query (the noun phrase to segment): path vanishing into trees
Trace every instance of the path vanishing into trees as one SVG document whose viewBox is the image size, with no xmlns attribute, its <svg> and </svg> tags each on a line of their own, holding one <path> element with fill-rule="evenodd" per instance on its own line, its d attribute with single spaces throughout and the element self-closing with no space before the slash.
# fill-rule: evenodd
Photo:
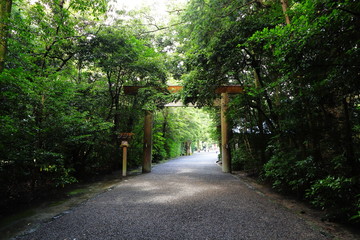
<svg viewBox="0 0 360 240">
<path fill-rule="evenodd" d="M 213 153 L 197 153 L 192 156 L 181 157 L 163 164 L 157 165 L 151 173 L 129 178 L 121 182 L 112 190 L 101 194 L 91 199 L 58 218 L 43 224 L 34 232 L 16 239 L 54 239 L 70 240 L 93 239 L 128 239 L 255 239 L 308 239 L 314 239 L 319 240 L 328 238 L 321 233 L 319 229 L 314 228 L 296 215 L 256 192 L 239 179 L 230 174 L 222 172 L 220 167 L 216 164 L 217 154 Z"/>
</svg>

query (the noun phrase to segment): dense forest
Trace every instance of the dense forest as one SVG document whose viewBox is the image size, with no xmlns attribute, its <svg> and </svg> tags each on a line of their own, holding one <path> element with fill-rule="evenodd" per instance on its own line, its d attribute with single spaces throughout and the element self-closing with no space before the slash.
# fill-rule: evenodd
<svg viewBox="0 0 360 240">
<path fill-rule="evenodd" d="M 112 10 L 113 6 L 106 0 L 0 0 L 0 204 L 2 209 L 10 204 L 29 202 L 47 193 L 70 184 L 121 169 L 119 132 L 135 132 L 129 151 L 129 166 L 134 167 L 141 166 L 144 111 L 152 111 L 154 115 L 153 138 L 153 162 L 178 156 L 187 152 L 186 147 L 202 148 L 201 144 L 219 139 L 218 109 L 212 105 L 216 97 L 214 89 L 222 85 L 240 85 L 245 87 L 244 94 L 232 95 L 227 116 L 233 129 L 231 137 L 231 157 L 233 169 L 245 171 L 263 181 L 272 184 L 273 188 L 285 194 L 295 196 L 327 212 L 326 218 L 356 224 L 360 223 L 360 48 L 360 3 L 356 0 L 191 0 L 184 6 L 172 3 L 169 12 L 173 18 L 164 25 L 158 22 L 145 11 Z M 206 112 L 191 108 L 165 108 L 164 104 L 178 100 L 206 108 Z M 185 86 L 182 94 L 174 95 L 162 90 L 169 84 Z M 123 89 L 125 85 L 143 86 L 137 96 L 126 96 Z M 214 121 L 207 120 L 210 113 Z"/>
<path fill-rule="evenodd" d="M 135 133 L 129 152 L 129 168 L 139 167 L 142 163 L 144 110 L 154 111 L 153 142 L 153 162 L 178 156 L 187 152 L 186 147 L 198 148 L 211 143 L 213 138 L 209 130 L 214 128 L 206 112 L 199 112 L 194 109 L 164 108 L 164 104 L 180 97 L 161 93 L 154 89 L 163 88 L 168 79 L 172 79 L 171 62 L 163 49 L 167 46 L 161 42 L 162 38 L 145 32 L 152 30 L 141 22 L 141 14 L 122 11 L 116 13 L 110 12 L 108 2 L 101 0 L 96 1 L 74 0 L 68 1 L 58 0 L 50 1 L 46 0 L 32 1 L 1 1 L 1 63 L 0 86 L 1 90 L 0 121 L 0 179 L 1 213 L 12 209 L 4 206 L 11 204 L 27 203 L 66 185 L 85 180 L 120 169 L 121 165 L 121 154 L 119 133 L 128 132 Z M 145 86 L 137 96 L 126 96 L 122 90 L 125 85 Z"/>
<path fill-rule="evenodd" d="M 185 24 L 180 30 L 183 37 L 181 49 L 183 53 L 186 71 L 182 78 L 185 86 L 185 101 L 206 104 L 214 97 L 209 89 L 224 84 L 239 84 L 246 87 L 246 94 L 232 96 L 229 117 L 233 126 L 239 133 L 234 133 L 232 139 L 232 156 L 233 166 L 247 171 L 271 183 L 274 188 L 286 194 L 291 194 L 307 201 L 317 207 L 327 210 L 327 218 L 354 222 L 360 222 L 360 144 L 359 140 L 360 118 L 359 84 L 360 68 L 360 2 L 355 0 L 303 0 L 281 1 L 261 0 L 255 1 L 191 0 L 183 17 Z"/>
</svg>

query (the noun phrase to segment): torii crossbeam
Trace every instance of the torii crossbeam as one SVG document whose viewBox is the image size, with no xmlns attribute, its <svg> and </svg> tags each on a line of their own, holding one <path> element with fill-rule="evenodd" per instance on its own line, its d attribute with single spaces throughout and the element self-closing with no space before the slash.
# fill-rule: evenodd
<svg viewBox="0 0 360 240">
<path fill-rule="evenodd" d="M 227 173 L 231 173 L 231 164 L 229 142 L 229 134 L 230 130 L 228 127 L 228 122 L 226 116 L 226 112 L 229 100 L 229 94 L 238 94 L 244 92 L 244 87 L 237 85 L 233 85 L 229 86 L 220 86 L 215 89 L 215 93 L 221 94 L 221 139 L 222 161 L 222 171 Z M 142 172 L 145 173 L 151 172 L 152 154 L 152 123 L 153 119 L 151 111 L 146 111 L 145 115 L 144 124 L 144 152 L 143 159 Z M 127 95 L 136 95 L 139 89 L 144 87 L 138 86 L 124 86 L 124 93 Z M 168 86 L 167 89 L 170 93 L 175 93 L 180 91 L 184 88 L 181 86 Z M 176 106 L 181 106 L 181 105 L 177 104 Z M 170 106 L 174 106 L 176 105 L 168 105 Z"/>
</svg>

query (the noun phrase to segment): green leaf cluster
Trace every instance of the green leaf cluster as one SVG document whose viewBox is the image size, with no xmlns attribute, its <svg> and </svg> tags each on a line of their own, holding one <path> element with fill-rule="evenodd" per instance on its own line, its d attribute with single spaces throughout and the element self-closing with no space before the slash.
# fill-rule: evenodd
<svg viewBox="0 0 360 240">
<path fill-rule="evenodd" d="M 272 183 L 275 188 L 288 194 L 293 194 L 325 209 L 342 221 L 358 222 L 358 203 L 360 175 L 356 169 L 360 168 L 359 112 L 359 45 L 360 41 L 359 28 L 360 5 L 358 1 L 352 0 L 333 1 L 329 0 L 290 0 L 285 13 L 279 1 L 236 1 L 214 0 L 191 0 L 182 17 L 186 25 L 182 31 L 182 43 L 178 51 L 185 56 L 184 60 L 186 71 L 182 78 L 185 88 L 185 102 L 196 102 L 201 105 L 210 105 L 217 96 L 212 92 L 217 86 L 239 84 L 245 86 L 245 94 L 232 96 L 228 114 L 229 121 L 234 131 L 232 139 L 232 158 L 235 165 Z M 291 24 L 286 24 L 285 15 L 289 17 Z"/>
<path fill-rule="evenodd" d="M 5 70 L 0 73 L 0 198 L 1 210 L 12 209 L 3 207 L 33 200 L 55 188 L 63 187 L 74 182 L 88 180 L 102 174 L 117 170 L 121 167 L 121 152 L 118 134 L 122 132 L 135 132 L 136 136 L 132 144 L 133 148 L 129 155 L 129 166 L 138 167 L 141 153 L 143 109 L 154 110 L 162 107 L 167 100 L 167 96 L 152 90 L 149 95 L 144 94 L 140 97 L 124 96 L 124 85 L 146 86 L 158 88 L 164 85 L 167 75 L 164 54 L 157 50 L 150 37 L 137 35 L 138 29 L 129 28 L 120 21 L 110 23 L 106 21 L 107 1 L 103 0 L 85 1 L 81 0 L 49 1 L 23 1 L 14 3 L 11 18 L 11 33 L 8 39 L 8 53 Z"/>
<path fill-rule="evenodd" d="M 155 162 L 166 159 L 175 157 L 181 155 L 187 155 L 190 147 L 192 151 L 201 150 L 205 147 L 210 147 L 213 143 L 217 144 L 216 134 L 211 134 L 211 130 L 216 129 L 215 123 L 210 116 L 209 113 L 204 110 L 192 108 L 166 108 L 156 113 L 153 127 L 154 135 L 153 141 L 154 149 L 154 160 Z"/>
</svg>

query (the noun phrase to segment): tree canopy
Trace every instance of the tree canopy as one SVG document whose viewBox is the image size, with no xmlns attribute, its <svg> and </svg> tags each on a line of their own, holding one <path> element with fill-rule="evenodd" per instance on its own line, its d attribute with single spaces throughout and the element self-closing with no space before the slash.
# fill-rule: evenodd
<svg viewBox="0 0 360 240">
<path fill-rule="evenodd" d="M 358 131 L 359 125 L 359 45 L 360 3 L 352 0 L 333 1 L 327 0 L 305 0 L 279 1 L 264 0 L 254 1 L 192 0 L 181 18 L 187 23 L 179 31 L 182 37 L 180 51 L 184 56 L 186 73 L 182 76 L 185 88 L 185 101 L 207 105 L 214 96 L 209 89 L 226 84 L 240 84 L 246 87 L 245 94 L 232 97 L 231 105 L 228 115 L 231 120 L 233 128 L 239 131 L 233 135 L 233 164 L 272 183 L 277 190 L 298 196 L 321 208 L 329 210 L 329 218 L 338 218 L 348 221 L 355 222 L 359 220 L 359 153 L 358 149 L 359 139 Z"/>
<path fill-rule="evenodd" d="M 1 2 L 1 33 L 2 48 L 0 61 L 3 66 L 0 70 L 0 174 L 1 207 L 13 203 L 26 202 L 41 197 L 41 193 L 98 175 L 111 172 L 120 168 L 120 145 L 118 134 L 122 132 L 136 132 L 129 158 L 130 167 L 136 167 L 141 163 L 142 147 L 142 131 L 144 110 L 158 111 L 155 127 L 164 126 L 161 132 L 154 134 L 154 160 L 159 160 L 184 154 L 183 144 L 187 141 L 195 142 L 202 138 L 199 119 L 186 119 L 182 119 L 178 111 L 169 117 L 166 109 L 162 110 L 164 104 L 171 100 L 155 89 L 163 87 L 170 75 L 164 47 L 153 34 L 147 33 L 147 26 L 139 16 L 119 10 L 115 19 L 109 19 L 108 2 L 103 0 L 90 1 L 72 0 L 33 1 L 19 0 Z M 125 85 L 145 86 L 138 96 L 125 96 L 123 89 Z"/>
</svg>

